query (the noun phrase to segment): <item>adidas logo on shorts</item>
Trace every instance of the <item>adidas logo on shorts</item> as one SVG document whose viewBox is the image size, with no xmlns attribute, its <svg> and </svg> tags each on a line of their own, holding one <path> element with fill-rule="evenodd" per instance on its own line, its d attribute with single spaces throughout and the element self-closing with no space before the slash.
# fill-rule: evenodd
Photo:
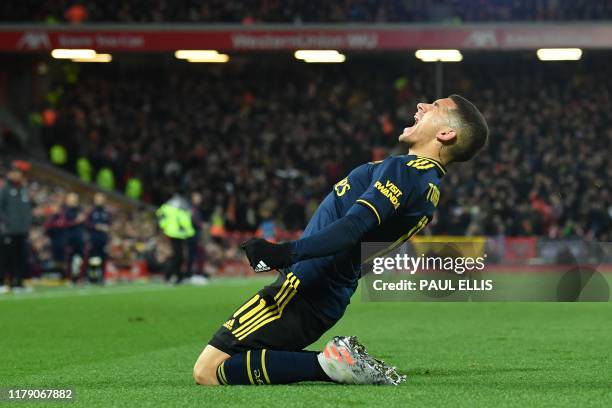
<svg viewBox="0 0 612 408">
<path fill-rule="evenodd" d="M 259 262 L 254 270 L 256 271 L 254 272 L 263 272 L 270 271 L 271 269 L 265 262 L 261 261 L 259 261 Z"/>
</svg>

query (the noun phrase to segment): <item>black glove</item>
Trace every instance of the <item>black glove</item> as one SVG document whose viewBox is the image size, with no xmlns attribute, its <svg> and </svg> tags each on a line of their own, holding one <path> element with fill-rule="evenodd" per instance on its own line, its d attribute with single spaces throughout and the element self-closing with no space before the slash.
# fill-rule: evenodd
<svg viewBox="0 0 612 408">
<path fill-rule="evenodd" d="M 290 266 L 292 264 L 291 257 L 291 247 L 290 243 L 276 244 L 272 243 L 260 238 L 252 238 L 240 245 L 240 246 L 245 252 L 251 266 L 255 272 L 266 272 L 271 270 Z"/>
</svg>

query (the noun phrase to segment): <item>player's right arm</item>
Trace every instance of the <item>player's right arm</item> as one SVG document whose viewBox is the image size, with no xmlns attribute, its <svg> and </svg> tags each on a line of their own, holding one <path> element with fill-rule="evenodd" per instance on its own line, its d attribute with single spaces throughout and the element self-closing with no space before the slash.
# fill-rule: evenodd
<svg viewBox="0 0 612 408">
<path fill-rule="evenodd" d="M 414 186 L 415 177 L 403 158 L 397 157 L 390 157 L 377 166 L 373 174 L 372 182 L 366 190 L 355 202 L 344 216 L 308 237 L 282 244 L 273 244 L 261 239 L 251 239 L 242 245 L 252 266 L 257 271 L 262 271 L 286 267 L 298 261 L 332 255 L 349 249 L 356 245 L 367 232 L 381 224 L 391 217 L 405 205 Z"/>
</svg>

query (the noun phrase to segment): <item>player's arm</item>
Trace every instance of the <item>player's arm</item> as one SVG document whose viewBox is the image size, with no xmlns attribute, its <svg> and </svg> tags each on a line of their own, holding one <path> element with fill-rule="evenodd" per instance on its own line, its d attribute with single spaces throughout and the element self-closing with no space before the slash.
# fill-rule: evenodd
<svg viewBox="0 0 612 408">
<path fill-rule="evenodd" d="M 373 181 L 369 187 L 344 216 L 310 236 L 298 240 L 280 244 L 274 244 L 261 239 L 252 239 L 246 242 L 242 246 L 246 253 L 251 265 L 257 272 L 286 267 L 298 261 L 331 255 L 347 250 L 356 245 L 367 232 L 379 225 L 396 213 L 408 200 L 414 179 L 404 160 L 397 158 L 389 158 L 375 171 Z"/>
<path fill-rule="evenodd" d="M 321 257 L 334 254 L 350 248 L 357 244 L 365 233 L 377 225 L 376 217 L 369 211 L 359 204 L 355 204 L 344 217 L 337 220 L 310 236 L 294 241 L 278 244 L 272 243 L 260 238 L 252 238 L 241 245 L 249 259 L 251 265 L 257 272 L 261 272 L 286 267 L 298 261 L 313 258 Z"/>
</svg>

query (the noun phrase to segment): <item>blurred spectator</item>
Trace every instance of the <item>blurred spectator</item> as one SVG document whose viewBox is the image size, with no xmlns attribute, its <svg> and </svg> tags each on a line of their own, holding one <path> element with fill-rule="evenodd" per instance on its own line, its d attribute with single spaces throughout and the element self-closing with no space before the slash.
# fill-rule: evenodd
<svg viewBox="0 0 612 408">
<path fill-rule="evenodd" d="M 267 200 L 262 203 L 260 210 L 260 215 L 261 221 L 255 235 L 258 237 L 263 238 L 271 242 L 277 242 L 278 236 L 278 231 L 276 223 L 274 214 L 276 210 L 276 203 L 272 200 Z"/>
<path fill-rule="evenodd" d="M 188 241 L 187 272 L 187 276 L 193 280 L 194 276 L 196 281 L 202 281 L 202 278 L 208 278 L 208 274 L 204 272 L 204 249 L 202 240 L 203 238 L 203 229 L 205 226 L 205 215 L 202 209 L 202 202 L 203 198 L 201 193 L 197 192 L 193 192 L 191 195 L 191 201 L 192 223 L 195 233 Z"/>
<path fill-rule="evenodd" d="M 71 192 L 66 195 L 65 204 L 62 210 L 62 215 L 61 227 L 64 240 L 66 265 L 66 269 L 68 270 L 73 283 L 77 283 L 81 277 L 83 266 L 84 257 L 85 235 L 84 224 L 86 219 L 80 204 L 80 200 L 77 193 Z"/>
<path fill-rule="evenodd" d="M 25 290 L 23 280 L 28 273 L 28 235 L 32 222 L 32 207 L 24 173 L 29 165 L 24 162 L 12 162 L 11 167 L 7 175 L 5 183 L 0 189 L 0 244 L 1 248 L 0 261 L 0 293 L 8 292 L 8 288 L 5 284 L 5 275 L 9 276 L 11 289 L 17 292 Z"/>
<path fill-rule="evenodd" d="M 65 253 L 64 242 L 65 244 L 63 225 L 63 218 L 61 210 L 63 202 L 63 196 L 60 194 L 56 194 L 49 198 L 47 211 L 42 211 L 46 218 L 43 227 L 50 241 L 50 246 L 52 258 L 54 264 L 53 269 L 59 270 L 63 277 L 65 270 L 64 261 L 65 263 Z"/>
<path fill-rule="evenodd" d="M 152 237 L 147 242 L 144 249 L 144 257 L 149 272 L 155 274 L 166 274 L 171 267 L 171 263 L 172 251 L 167 239 L 165 236 L 159 236 L 157 235 Z"/>
<path fill-rule="evenodd" d="M 88 270 L 88 276 L 91 282 L 103 283 L 105 267 L 108 255 L 106 248 L 109 241 L 109 235 L 111 223 L 111 215 L 106 206 L 106 195 L 97 192 L 94 196 L 94 206 L 88 214 L 86 222 L 89 237 Z"/>
<path fill-rule="evenodd" d="M 70 6 L 66 11 L 64 15 L 65 19 L 70 23 L 75 24 L 79 24 L 85 21 L 88 17 L 88 13 L 86 7 L 81 4 L 77 3 Z"/>
<path fill-rule="evenodd" d="M 204 2 L 193 0 L 170 2 L 165 0 L 135 1 L 108 0 L 104 1 L 84 0 L 75 1 L 65 0 L 22 0 L 18 2 L 0 2 L 0 18 L 5 21 L 45 21 L 54 22 L 62 20 L 77 23 L 85 21 L 137 23 L 150 22 L 214 22 L 252 24 L 259 23 L 329 23 L 354 22 L 365 23 L 437 21 L 453 23 L 480 21 L 539 21 L 606 20 L 612 18 L 612 4 L 605 0 L 551 0 L 529 1 L 490 0 L 484 1 L 462 0 L 349 0 L 340 2 L 320 0 L 285 0 L 281 1 L 259 0 L 211 0 Z"/>
<path fill-rule="evenodd" d="M 159 226 L 170 240 L 172 249 L 172 259 L 166 274 L 166 280 L 169 284 L 173 275 L 176 275 L 175 284 L 180 284 L 184 278 L 183 265 L 188 242 L 196 233 L 192 223 L 192 205 L 179 193 L 175 193 L 172 198 L 165 203 L 156 211 L 159 218 Z"/>
</svg>

